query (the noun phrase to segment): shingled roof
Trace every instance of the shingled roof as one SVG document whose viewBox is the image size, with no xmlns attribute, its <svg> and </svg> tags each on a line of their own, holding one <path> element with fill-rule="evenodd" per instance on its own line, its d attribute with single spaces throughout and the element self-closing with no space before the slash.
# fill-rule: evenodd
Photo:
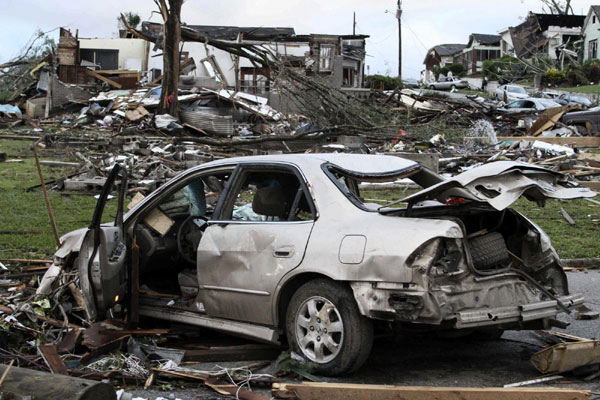
<svg viewBox="0 0 600 400">
<path fill-rule="evenodd" d="M 441 44 L 436 46 L 435 47 L 434 45 L 433 50 L 435 50 L 439 56 L 451 56 L 464 49 L 467 46 L 464 44 Z"/>
</svg>

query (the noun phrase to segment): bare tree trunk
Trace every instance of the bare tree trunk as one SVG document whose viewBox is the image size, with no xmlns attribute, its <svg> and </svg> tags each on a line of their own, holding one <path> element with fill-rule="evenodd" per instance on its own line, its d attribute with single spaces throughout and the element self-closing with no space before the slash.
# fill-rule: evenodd
<svg viewBox="0 0 600 400">
<path fill-rule="evenodd" d="M 168 10 L 164 0 L 160 0 L 162 14 L 165 19 L 164 28 L 163 67 L 162 90 L 159 111 L 162 113 L 168 113 L 178 118 L 179 110 L 179 103 L 177 98 L 180 69 L 180 52 L 179 48 L 181 40 L 181 22 L 180 17 L 183 0 L 168 0 L 169 5 Z"/>
</svg>

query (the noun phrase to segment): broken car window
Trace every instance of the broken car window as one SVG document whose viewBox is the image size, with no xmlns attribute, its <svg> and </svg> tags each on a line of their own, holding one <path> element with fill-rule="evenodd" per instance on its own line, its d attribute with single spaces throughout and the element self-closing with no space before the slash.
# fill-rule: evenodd
<svg viewBox="0 0 600 400">
<path fill-rule="evenodd" d="M 285 171 L 270 172 L 248 171 L 243 174 L 242 179 L 232 194 L 232 199 L 223 213 L 226 219 L 242 221 L 293 221 L 312 220 L 313 216 L 303 188 L 295 174 Z"/>
<path fill-rule="evenodd" d="M 397 201 L 422 189 L 444 180 L 441 176 L 421 166 L 417 165 L 403 171 L 382 175 L 372 174 L 374 175 L 362 174 L 359 176 L 350 172 L 339 169 L 334 166 L 330 166 L 327 170 L 329 176 L 340 190 L 355 204 L 361 208 L 370 211 L 376 211 L 383 206 L 387 206 L 404 207 L 405 203 L 396 203 Z"/>
</svg>

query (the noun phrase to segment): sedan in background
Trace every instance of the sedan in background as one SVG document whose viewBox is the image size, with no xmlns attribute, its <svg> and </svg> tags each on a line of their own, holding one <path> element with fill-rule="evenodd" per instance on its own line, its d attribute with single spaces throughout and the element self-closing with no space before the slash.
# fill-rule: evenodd
<svg viewBox="0 0 600 400">
<path fill-rule="evenodd" d="M 514 85 L 503 85 L 498 87 L 495 92 L 497 100 L 502 101 L 508 102 L 516 100 L 523 99 L 529 97 L 529 96 L 525 90 L 522 86 Z"/>
<path fill-rule="evenodd" d="M 578 106 L 587 108 L 592 105 L 591 101 L 585 97 L 577 95 L 571 94 L 563 94 L 554 100 L 563 105 L 574 106 Z"/>
<path fill-rule="evenodd" d="M 469 85 L 467 81 L 459 78 L 451 77 L 444 78 L 440 78 L 437 82 L 432 82 L 428 84 L 429 89 L 436 90 L 453 90 L 459 88 L 469 88 Z"/>
<path fill-rule="evenodd" d="M 561 105 L 555 101 L 547 99 L 541 98 L 524 98 L 526 99 L 517 100 L 510 103 L 498 109 L 500 111 L 512 113 L 516 112 L 531 111 L 542 111 L 548 109 L 548 108 L 561 107 Z"/>
</svg>

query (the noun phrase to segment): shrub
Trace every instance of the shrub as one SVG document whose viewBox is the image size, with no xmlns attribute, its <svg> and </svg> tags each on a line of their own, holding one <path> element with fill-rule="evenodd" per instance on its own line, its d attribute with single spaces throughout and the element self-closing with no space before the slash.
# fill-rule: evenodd
<svg viewBox="0 0 600 400">
<path fill-rule="evenodd" d="M 570 86 L 588 85 L 589 81 L 582 69 L 571 69 L 573 70 L 569 70 L 566 74 L 566 78 Z"/>
<path fill-rule="evenodd" d="M 551 68 L 546 71 L 544 75 L 544 79 L 546 84 L 557 85 L 561 84 L 565 81 L 566 77 L 566 73 L 555 68 Z"/>
<path fill-rule="evenodd" d="M 383 86 L 383 90 L 393 90 L 397 88 L 403 88 L 403 84 L 401 79 L 397 77 L 392 77 L 381 75 L 367 75 L 364 79 L 365 87 L 371 87 L 375 89 L 379 89 Z"/>
</svg>

